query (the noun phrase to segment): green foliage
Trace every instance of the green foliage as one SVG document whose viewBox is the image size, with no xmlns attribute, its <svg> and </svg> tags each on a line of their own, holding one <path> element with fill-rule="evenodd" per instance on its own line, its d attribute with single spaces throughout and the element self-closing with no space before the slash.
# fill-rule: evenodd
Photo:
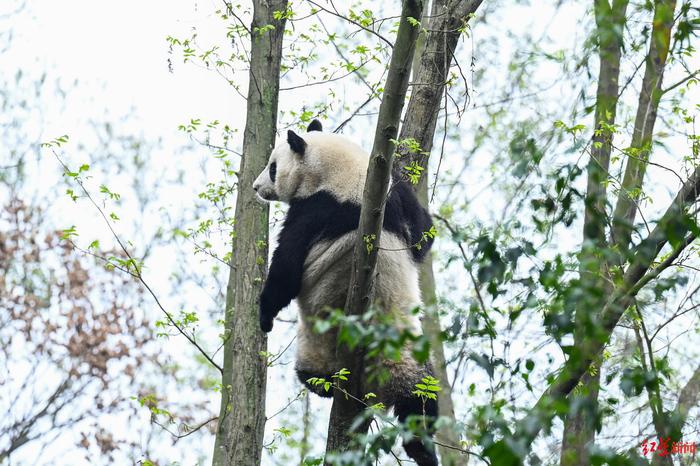
<svg viewBox="0 0 700 466">
<path fill-rule="evenodd" d="M 575 186 L 575 181 L 582 173 L 581 168 L 573 164 L 561 166 L 548 176 L 554 182 L 549 185 L 544 185 L 539 188 L 543 196 L 531 199 L 531 205 L 535 213 L 532 219 L 538 231 L 549 235 L 557 224 L 562 224 L 567 227 L 572 224 L 577 215 L 577 210 L 573 208 L 575 201 L 582 199 L 582 195 Z"/>
<path fill-rule="evenodd" d="M 100 185 L 100 191 L 102 194 L 106 194 L 108 198 L 114 201 L 119 201 L 117 200 L 121 199 L 121 195 L 110 190 L 107 186 L 103 184 L 104 185 Z"/>
<path fill-rule="evenodd" d="M 437 394 L 441 389 L 439 380 L 431 376 L 427 376 L 421 379 L 421 383 L 418 383 L 415 385 L 416 389 L 411 393 L 421 398 L 424 404 L 428 399 L 433 400 L 437 400 Z"/>
<path fill-rule="evenodd" d="M 417 185 L 425 169 L 421 166 L 416 161 L 412 161 L 407 165 L 403 167 L 406 173 L 411 184 Z"/>
<path fill-rule="evenodd" d="M 153 416 L 164 416 L 172 420 L 173 416 L 169 411 L 163 408 L 158 407 L 158 399 L 156 395 L 152 393 L 150 393 L 140 397 L 131 397 L 132 400 L 137 400 L 140 406 L 148 408 Z"/>
<path fill-rule="evenodd" d="M 313 377 L 308 379 L 307 378 L 306 382 L 313 386 L 322 387 L 325 392 L 329 392 L 330 388 L 333 386 L 333 382 L 329 381 L 324 378 Z"/>
<path fill-rule="evenodd" d="M 178 316 L 166 316 L 166 318 L 155 320 L 155 327 L 159 330 L 155 335 L 159 337 L 167 337 L 179 334 L 183 331 L 188 331 L 194 333 L 199 322 L 199 317 L 195 311 L 188 312 L 188 311 L 181 310 Z"/>
<path fill-rule="evenodd" d="M 622 391 L 626 396 L 631 397 L 639 396 L 643 390 L 648 389 L 654 390 L 657 389 L 660 381 L 656 373 L 652 371 L 646 371 L 640 366 L 633 367 L 624 369 L 620 381 L 620 387 Z"/>
<path fill-rule="evenodd" d="M 323 378 L 318 377 L 314 377 L 307 379 L 307 383 L 317 387 L 322 387 L 325 392 L 329 392 L 332 387 L 340 388 L 340 382 L 348 380 L 347 376 L 350 375 L 350 371 L 346 368 L 342 368 L 332 375 L 330 381 Z"/>
<path fill-rule="evenodd" d="M 400 361 L 402 357 L 402 350 L 407 347 L 411 348 L 412 355 L 421 363 L 427 361 L 429 354 L 430 343 L 424 335 L 416 335 L 409 329 L 397 329 L 392 317 L 376 310 L 371 309 L 361 316 L 348 316 L 339 310 L 335 310 L 322 320 L 317 320 L 314 325 L 314 330 L 319 333 L 324 333 L 333 328 L 338 328 L 338 341 L 351 349 L 359 347 L 364 348 L 368 364 L 372 365 L 381 359 Z M 383 368 L 379 365 L 375 367 L 380 373 Z"/>
<path fill-rule="evenodd" d="M 66 240 L 68 240 L 74 237 L 77 237 L 78 235 L 75 224 L 74 226 L 73 224 L 72 226 L 61 231 L 61 239 Z"/>
<path fill-rule="evenodd" d="M 421 26 L 421 22 L 418 20 L 412 17 L 407 17 L 407 21 L 410 22 L 408 23 L 415 27 L 419 27 Z"/>
<path fill-rule="evenodd" d="M 345 368 L 341 368 L 339 371 L 332 375 L 332 378 L 341 381 L 346 381 L 348 380 L 346 376 L 350 374 L 350 371 Z"/>
<path fill-rule="evenodd" d="M 46 142 L 43 142 L 39 145 L 43 148 L 56 148 L 60 147 L 68 142 L 69 138 L 69 136 L 67 135 L 63 135 Z"/>
<path fill-rule="evenodd" d="M 434 239 L 438 235 L 438 231 L 435 225 L 431 225 L 430 229 L 428 231 L 422 232 L 421 237 L 418 243 L 413 246 L 418 250 L 422 249 L 424 243 L 426 243 L 430 240 Z"/>
<path fill-rule="evenodd" d="M 273 18 L 278 21 L 282 20 L 293 19 L 295 15 L 295 12 L 289 5 L 285 11 L 274 11 L 273 14 Z"/>
<path fill-rule="evenodd" d="M 391 139 L 390 138 L 390 142 L 395 146 L 396 153 L 394 154 L 399 158 L 409 154 L 420 155 L 428 155 L 428 152 L 424 151 L 421 147 L 418 141 L 414 138 L 406 138 L 401 140 Z"/>
<path fill-rule="evenodd" d="M 532 172 L 534 168 L 538 166 L 544 156 L 544 152 L 537 144 L 534 138 L 523 131 L 519 131 L 514 136 L 509 145 L 509 154 L 514 164 L 511 173 L 518 178 L 523 178 L 527 176 Z"/>
<path fill-rule="evenodd" d="M 302 466 L 321 466 L 323 463 L 323 458 L 321 457 L 315 457 L 317 458 L 312 457 L 308 457 L 303 459 Z"/>
<path fill-rule="evenodd" d="M 271 24 L 268 24 L 261 27 L 255 27 L 253 28 L 253 32 L 259 36 L 261 36 L 269 32 L 270 31 L 275 30 L 275 26 Z"/>
</svg>

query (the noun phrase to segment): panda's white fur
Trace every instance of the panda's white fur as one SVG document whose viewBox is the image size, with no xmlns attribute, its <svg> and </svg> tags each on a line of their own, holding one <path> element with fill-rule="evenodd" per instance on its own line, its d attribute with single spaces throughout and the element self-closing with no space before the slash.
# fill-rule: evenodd
<svg viewBox="0 0 700 466">
<path fill-rule="evenodd" d="M 332 331 L 322 336 L 313 331 L 314 322 L 328 309 L 342 309 L 345 303 L 356 234 L 352 232 L 334 241 L 323 241 L 313 246 L 305 262 L 301 290 L 297 298 L 301 318 L 298 333 L 296 370 L 326 377 L 341 369 L 335 359 L 336 349 L 335 335 Z M 391 320 L 399 330 L 409 330 L 415 334 L 420 334 L 419 322 L 412 311 L 421 305 L 418 270 L 406 250 L 406 245 L 394 234 L 388 233 L 382 235 L 376 268 L 378 276 L 375 287 L 375 307 L 392 314 Z M 406 380 L 412 386 L 424 371 L 407 352 L 404 358 L 408 361 L 401 366 L 402 373 L 391 373 L 391 379 Z M 379 387 L 380 401 L 391 405 L 391 393 L 383 394 Z M 393 361 L 383 361 L 382 364 L 394 365 Z"/>
<path fill-rule="evenodd" d="M 286 141 L 277 144 L 271 154 L 267 165 L 254 182 L 253 186 L 263 200 L 279 200 L 288 204 L 293 197 L 304 198 L 323 190 L 331 192 L 340 202 L 349 201 L 360 203 L 369 159 L 369 155 L 349 139 L 339 135 L 313 131 L 304 135 L 303 139 L 308 144 L 303 158 L 293 151 Z M 269 167 L 276 163 L 278 176 L 276 182 L 271 181 Z"/>
<path fill-rule="evenodd" d="M 320 335 L 313 331 L 315 321 L 323 318 L 330 309 L 343 309 L 346 299 L 360 206 L 370 156 L 357 145 L 343 136 L 320 132 L 320 123 L 314 121 L 303 138 L 292 131 L 273 149 L 267 166 L 255 181 L 253 187 L 263 200 L 278 200 L 291 204 L 260 300 L 261 329 L 271 331 L 273 317 L 293 299 L 297 300 L 300 313 L 298 328 L 296 369 L 302 382 L 311 377 L 328 378 L 342 368 L 336 361 L 336 333 L 332 330 Z M 429 247 L 430 243 L 417 250 L 414 246 L 428 228 L 430 221 L 426 211 L 418 204 L 410 188 L 397 184 L 387 203 L 384 226 L 379 246 L 373 304 L 399 329 L 419 334 L 420 326 L 414 311 L 421 304 L 418 263 Z M 381 402 L 394 407 L 401 420 L 409 414 L 420 414 L 411 393 L 416 383 L 431 372 L 429 367 L 419 363 L 412 357 L 410 348 L 403 348 L 400 360 L 376 361 L 388 370 L 389 376 L 379 387 L 372 387 Z M 433 451 L 416 440 L 405 444 L 407 452 L 422 465 L 438 465 Z M 327 394 L 309 385 L 311 390 L 323 396 Z M 431 414 L 438 415 L 434 405 Z"/>
</svg>

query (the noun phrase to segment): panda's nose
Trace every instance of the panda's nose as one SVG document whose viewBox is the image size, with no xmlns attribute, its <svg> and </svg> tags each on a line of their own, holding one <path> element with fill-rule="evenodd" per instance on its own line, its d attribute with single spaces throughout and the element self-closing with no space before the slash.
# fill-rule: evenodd
<svg viewBox="0 0 700 466">
<path fill-rule="evenodd" d="M 253 183 L 253 188 L 256 193 L 259 189 L 259 186 L 256 182 L 254 185 Z"/>
</svg>

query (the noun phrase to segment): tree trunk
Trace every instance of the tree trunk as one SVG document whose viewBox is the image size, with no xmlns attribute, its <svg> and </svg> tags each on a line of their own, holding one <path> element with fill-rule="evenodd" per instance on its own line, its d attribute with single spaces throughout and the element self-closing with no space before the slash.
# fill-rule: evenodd
<svg viewBox="0 0 700 466">
<path fill-rule="evenodd" d="M 281 55 L 285 21 L 273 19 L 273 12 L 286 10 L 287 0 L 255 0 L 253 19 L 251 26 L 251 56 L 247 102 L 247 117 L 243 142 L 243 156 L 239 172 L 231 263 L 226 300 L 224 361 L 219 419 L 212 465 L 217 466 L 260 465 L 265 422 L 266 361 L 259 354 L 267 348 L 267 337 L 259 328 L 258 299 L 266 273 L 268 252 L 268 207 L 256 201 L 252 183 L 259 172 L 263 170 L 275 141 Z M 259 29 L 271 24 L 275 29 Z"/>
<path fill-rule="evenodd" d="M 669 52 L 676 0 L 656 0 L 649 49 L 646 59 L 645 72 L 639 97 L 637 111 L 627 164 L 622 184 L 613 216 L 613 241 L 620 246 L 620 250 L 624 252 L 628 249 L 643 184 L 643 180 L 651 151 L 653 132 L 660 100 L 663 93 L 661 89 L 665 65 Z"/>
<path fill-rule="evenodd" d="M 675 410 L 675 414 L 685 420 L 687 418 L 689 410 L 697 405 L 700 399 L 700 366 L 698 366 L 684 387 L 680 390 L 678 402 Z"/>
<path fill-rule="evenodd" d="M 365 238 L 372 238 L 372 244 L 380 244 L 385 202 L 388 190 L 395 148 L 392 140 L 396 139 L 401 115 L 408 86 L 411 64 L 420 27 L 412 25 L 407 18 L 421 18 L 422 0 L 404 0 L 402 8 L 400 23 L 390 63 L 384 92 L 380 106 L 373 146 L 364 189 L 357 240 L 354 250 L 353 264 L 345 309 L 347 315 L 362 315 L 368 308 L 372 299 L 378 248 L 373 248 L 368 254 Z M 362 413 L 364 406 L 339 390 L 335 390 L 329 426 L 326 450 L 326 458 L 332 453 L 346 451 L 350 445 L 350 428 L 355 418 Z M 350 370 L 349 381 L 343 388 L 354 397 L 362 400 L 364 372 L 362 348 L 352 352 L 343 347 L 338 347 L 338 356 L 341 366 Z M 369 424 L 365 422 L 356 432 L 366 431 Z"/>
<path fill-rule="evenodd" d="M 627 0 L 615 0 L 611 7 L 607 0 L 594 0 L 594 9 L 600 66 L 596 100 L 594 132 L 591 147 L 591 157 L 587 167 L 587 191 L 585 201 L 583 233 L 579 267 L 580 286 L 586 299 L 576 308 L 574 339 L 576 348 L 584 345 L 591 332 L 590 327 L 598 318 L 590 309 L 602 309 L 609 288 L 607 259 L 599 253 L 606 248 L 605 227 L 607 221 L 606 206 L 606 185 L 612 148 L 613 132 L 609 130 L 615 122 L 618 101 L 620 62 L 623 40 L 622 33 L 626 19 Z M 585 373 L 581 381 L 581 392 L 570 397 L 570 406 L 577 406 L 576 410 L 569 413 L 564 421 L 561 456 L 561 466 L 589 465 L 588 447 L 594 445 L 598 411 L 598 398 L 600 378 L 600 360 L 596 371 Z"/>
<path fill-rule="evenodd" d="M 652 422 L 659 438 L 667 438 L 671 426 L 668 419 L 663 410 L 663 401 L 661 395 L 659 386 L 653 387 L 648 385 L 645 387 L 649 401 L 649 406 L 652 416 Z M 645 372 L 656 372 L 652 346 L 647 334 L 641 310 L 637 308 L 639 316 L 639 325 L 644 331 L 644 342 L 636 324 L 634 330 L 640 354 L 641 363 Z M 652 464 L 658 466 L 674 466 L 670 455 L 663 457 L 657 454 L 653 456 Z M 648 356 L 644 344 L 645 342 L 649 351 Z M 674 441 L 679 440 L 679 436 L 674 436 Z"/>
<path fill-rule="evenodd" d="M 308 392 L 303 396 L 302 419 L 302 438 L 300 442 L 300 459 L 299 466 L 304 466 L 306 457 L 308 455 L 310 448 L 311 421 L 310 402 L 309 392 Z"/>
<path fill-rule="evenodd" d="M 418 153 L 409 153 L 407 163 L 414 161 L 426 168 L 431 150 L 446 79 L 454 57 L 454 52 L 461 33 L 461 29 L 483 1 L 449 2 L 445 0 L 434 0 L 432 7 L 431 18 L 427 26 L 428 33 L 420 53 L 416 55 L 412 81 L 422 84 L 413 90 L 408 106 L 404 123 L 401 129 L 399 140 L 414 138 L 422 150 Z M 421 292 L 425 308 L 425 313 L 422 323 L 423 332 L 431 343 L 431 357 L 436 378 L 441 381 L 442 390 L 438 398 L 439 414 L 455 420 L 451 386 L 448 377 L 438 312 L 436 308 L 437 300 L 433 266 L 432 254 L 428 254 L 420 268 L 420 280 Z M 469 460 L 454 449 L 438 446 L 443 465 L 450 466 L 465 464 Z M 437 432 L 436 439 L 445 445 L 459 446 L 459 437 L 451 428 L 444 428 Z M 428 177 L 424 175 L 420 179 L 416 189 L 418 198 L 422 205 L 427 208 L 429 204 L 428 187 Z"/>
</svg>

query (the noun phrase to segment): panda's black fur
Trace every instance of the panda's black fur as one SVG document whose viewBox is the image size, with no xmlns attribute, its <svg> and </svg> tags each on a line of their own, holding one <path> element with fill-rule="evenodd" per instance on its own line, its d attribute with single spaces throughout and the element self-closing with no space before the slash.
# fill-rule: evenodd
<svg viewBox="0 0 700 466">
<path fill-rule="evenodd" d="M 274 317 L 301 293 L 307 257 L 313 247 L 323 242 L 332 242 L 357 230 L 360 216 L 360 204 L 352 200 L 340 201 L 332 192 L 321 190 L 308 196 L 294 196 L 289 199 L 289 207 L 269 269 L 267 278 L 260 296 L 260 327 L 265 332 L 271 331 Z M 383 231 L 394 234 L 410 252 L 415 269 L 430 249 L 433 240 L 423 234 L 430 229 L 432 224 L 428 211 L 420 205 L 412 188 L 407 182 L 399 179 L 391 186 L 384 214 Z M 384 403 L 392 407 L 399 420 L 405 422 L 409 416 L 426 414 L 429 420 L 438 417 L 437 403 L 430 399 L 425 403 L 406 388 L 421 380 L 417 379 L 395 386 L 403 388 L 388 391 L 391 395 Z M 432 446 L 425 445 L 417 439 L 404 442 L 407 454 L 422 466 L 437 466 L 437 459 Z M 308 384 L 307 379 L 320 376 L 329 380 L 332 373 L 318 373 L 297 367 L 299 380 L 320 396 L 332 396 L 332 392 L 326 392 Z M 303 138 L 290 131 L 287 139 L 290 149 L 303 158 L 308 145 Z M 321 123 L 315 120 L 309 125 L 308 131 L 321 131 Z M 428 364 L 422 368 L 422 374 L 431 375 L 432 371 Z M 275 183 L 275 174 L 270 167 L 269 179 Z M 339 283 L 338 287 L 347 287 L 348 283 Z M 279 167 L 274 163 L 274 167 L 279 177 Z"/>
<path fill-rule="evenodd" d="M 310 247 L 321 240 L 332 240 L 359 228 L 360 206 L 350 202 L 339 203 L 329 192 L 320 192 L 308 198 L 292 200 L 280 234 L 277 247 L 273 255 L 267 278 L 260 300 L 260 316 L 261 328 L 266 331 L 270 330 L 272 321 L 279 311 L 287 306 L 298 295 L 301 285 L 304 262 Z M 406 241 L 407 246 L 420 245 L 420 247 L 411 247 L 411 253 L 417 262 L 422 261 L 432 244 L 432 239 L 423 240 L 423 233 L 429 230 L 432 224 L 429 215 L 419 203 L 410 186 L 405 181 L 394 184 L 386 206 L 383 224 L 384 229 L 400 236 Z"/>
</svg>

